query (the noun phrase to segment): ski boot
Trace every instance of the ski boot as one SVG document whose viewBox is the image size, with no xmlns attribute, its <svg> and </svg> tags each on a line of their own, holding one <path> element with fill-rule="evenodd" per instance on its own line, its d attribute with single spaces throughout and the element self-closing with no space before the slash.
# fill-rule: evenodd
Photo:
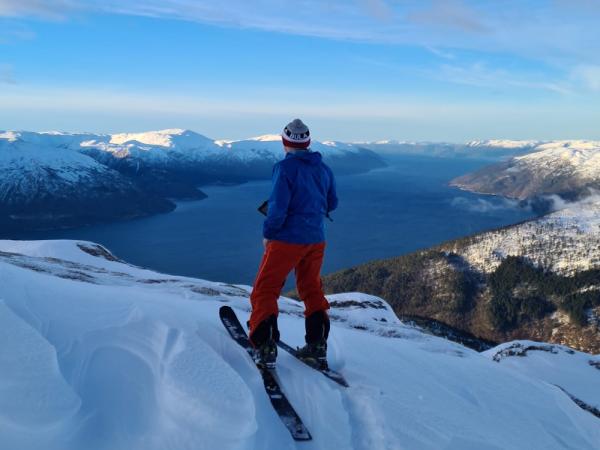
<svg viewBox="0 0 600 450">
<path fill-rule="evenodd" d="M 274 340 L 267 340 L 262 344 L 258 347 L 254 348 L 253 358 L 256 364 L 260 366 L 264 367 L 268 369 L 274 369 L 276 364 L 277 352 L 277 345 Z"/>
<path fill-rule="evenodd" d="M 303 347 L 297 349 L 297 357 L 309 365 L 319 369 L 328 369 L 327 358 L 327 343 L 325 339 L 320 339 L 319 341 L 308 343 Z"/>
<path fill-rule="evenodd" d="M 273 315 L 259 324 L 256 330 L 250 333 L 250 340 L 253 346 L 253 359 L 257 365 L 269 369 L 274 369 L 275 367 L 277 355 L 277 342 L 279 339 L 279 332 L 277 326 L 277 319 L 275 315 Z"/>
</svg>

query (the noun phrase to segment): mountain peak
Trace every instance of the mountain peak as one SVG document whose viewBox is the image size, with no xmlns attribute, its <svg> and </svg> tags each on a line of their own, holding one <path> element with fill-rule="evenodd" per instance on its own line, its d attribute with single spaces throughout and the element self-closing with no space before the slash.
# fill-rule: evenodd
<svg viewBox="0 0 600 450">
<path fill-rule="evenodd" d="M 213 141 L 205 136 L 190 130 L 174 128 L 175 129 L 168 129 L 136 133 L 123 133 L 111 135 L 110 143 L 120 145 L 132 142 L 137 143 L 168 148 L 178 147 L 184 149 L 203 147 L 211 145 Z"/>
</svg>

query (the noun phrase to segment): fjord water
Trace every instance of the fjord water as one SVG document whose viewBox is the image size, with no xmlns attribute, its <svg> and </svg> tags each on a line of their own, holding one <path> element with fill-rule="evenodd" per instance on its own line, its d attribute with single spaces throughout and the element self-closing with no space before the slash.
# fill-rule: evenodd
<svg viewBox="0 0 600 450">
<path fill-rule="evenodd" d="M 323 274 L 375 259 L 397 256 L 451 239 L 517 222 L 535 216 L 530 210 L 501 198 L 471 194 L 448 186 L 448 180 L 488 164 L 489 160 L 465 158 L 442 158 L 410 155 L 385 157 L 390 166 L 363 174 L 338 177 L 339 209 L 332 213 L 334 222 L 326 221 L 328 242 Z M 262 253 L 262 217 L 256 209 L 269 195 L 270 181 L 257 181 L 234 186 L 210 186 L 201 188 L 209 197 L 201 201 L 179 202 L 175 212 L 141 219 L 67 230 L 22 233 L 11 237 L 18 239 L 81 239 L 101 243 L 119 257 L 131 263 L 164 272 L 232 283 L 252 284 Z M 293 286 L 293 276 L 289 276 L 287 287 Z"/>
</svg>

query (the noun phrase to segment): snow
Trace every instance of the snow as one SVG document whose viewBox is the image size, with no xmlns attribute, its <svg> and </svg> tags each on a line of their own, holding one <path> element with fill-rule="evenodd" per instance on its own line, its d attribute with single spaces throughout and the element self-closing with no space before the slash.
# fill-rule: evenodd
<svg viewBox="0 0 600 450">
<path fill-rule="evenodd" d="M 479 271 L 485 273 L 492 273 L 506 256 L 524 256 L 536 265 L 563 274 L 567 274 L 600 267 L 600 248 L 597 244 L 600 240 L 600 196 L 592 195 L 578 202 L 569 203 L 563 202 L 560 210 L 542 217 L 509 227 L 482 233 L 472 237 L 467 245 L 457 244 L 450 249 L 465 258 L 466 262 Z"/>
<path fill-rule="evenodd" d="M 32 166 L 39 166 L 44 158 L 47 167 L 53 169 L 63 167 L 76 160 L 77 164 L 92 160 L 88 155 L 106 155 L 121 159 L 126 158 L 133 158 L 152 164 L 171 164 L 178 165 L 192 163 L 202 164 L 210 161 L 228 159 L 244 163 L 259 161 L 275 162 L 284 156 L 280 135 L 266 135 L 240 141 L 220 140 L 216 141 L 190 130 L 180 129 L 166 129 L 164 130 L 136 133 L 102 134 L 80 133 L 8 131 L 0 132 L 0 166 L 9 164 L 27 170 Z M 322 152 L 326 158 L 356 153 L 360 149 L 353 145 L 330 141 L 325 143 L 312 141 L 312 150 Z M 31 153 L 27 161 L 17 157 L 15 151 L 25 154 L 25 149 Z M 77 171 L 73 167 L 70 172 Z"/>
<path fill-rule="evenodd" d="M 283 155 L 283 149 L 280 135 L 266 135 L 244 140 L 232 141 L 216 141 L 218 145 L 239 155 L 243 158 L 250 158 L 256 155 L 270 155 L 279 158 Z M 320 151 L 326 158 L 330 156 L 341 156 L 349 152 L 356 153 L 359 149 L 359 147 L 334 141 L 330 141 L 320 142 L 312 139 L 310 147 L 312 151 Z"/>
<path fill-rule="evenodd" d="M 532 148 L 541 145 L 544 141 L 528 140 L 475 140 L 467 143 L 467 146 L 472 147 L 486 147 L 506 149 L 511 149 Z"/>
<path fill-rule="evenodd" d="M 592 356 L 561 345 L 551 344 L 543 344 L 531 341 L 515 341 L 502 344 L 485 352 L 484 355 L 498 362 L 501 366 L 533 378 L 537 378 L 551 385 L 559 386 L 567 392 L 600 411 L 600 355 Z"/>
<path fill-rule="evenodd" d="M 550 176 L 558 173 L 562 173 L 572 177 L 579 177 L 586 180 L 596 181 L 600 176 L 600 141 L 556 141 L 542 144 L 534 148 L 534 152 L 514 159 L 514 163 L 519 167 L 527 169 L 542 176 Z"/>
<path fill-rule="evenodd" d="M 401 323 L 383 299 L 358 293 L 330 295 L 332 324 L 329 355 L 331 367 L 344 373 L 351 386 L 345 390 L 283 352 L 278 359 L 278 373 L 285 392 L 313 435 L 314 441 L 296 444 L 271 408 L 259 375 L 243 349 L 232 341 L 218 320 L 218 308 L 225 303 L 233 306 L 244 324 L 249 315 L 249 287 L 160 274 L 119 261 L 97 244 L 72 241 L 0 241 L 0 334 L 4 344 L 0 352 L 0 438 L 3 448 L 60 450 L 81 449 L 289 449 L 455 449 L 599 449 L 600 435 L 599 419 L 576 405 L 567 394 L 535 373 L 495 362 L 486 356 Z M 280 330 L 285 341 L 300 346 L 304 337 L 303 307 L 293 300 L 281 298 Z M 595 379 L 579 364 L 561 373 L 560 385 L 590 400 L 589 392 L 598 391 Z M 579 353 L 578 361 L 591 356 Z"/>
<path fill-rule="evenodd" d="M 72 150 L 71 146 L 77 146 L 83 141 L 90 137 L 86 135 L 63 135 L 59 134 L 43 135 L 37 133 L 19 132 L 0 133 L 0 186 L 0 200 L 10 203 L 23 202 L 43 191 L 47 194 L 56 194 L 61 192 L 66 185 L 76 185 L 91 186 L 98 180 L 103 177 L 110 180 L 118 178 L 118 174 L 87 156 Z"/>
<path fill-rule="evenodd" d="M 131 142 L 145 144 L 152 146 L 158 146 L 173 149 L 177 148 L 182 150 L 186 150 L 213 145 L 213 142 L 209 138 L 189 130 L 179 129 L 168 129 L 164 130 L 140 133 L 124 133 L 111 135 L 110 140 L 110 144 L 121 145 Z"/>
</svg>

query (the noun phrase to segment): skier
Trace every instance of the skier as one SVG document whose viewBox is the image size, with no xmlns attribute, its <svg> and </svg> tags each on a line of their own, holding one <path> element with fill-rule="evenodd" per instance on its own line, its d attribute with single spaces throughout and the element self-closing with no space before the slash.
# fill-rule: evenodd
<svg viewBox="0 0 600 450">
<path fill-rule="evenodd" d="M 323 220 L 338 204 L 334 177 L 330 168 L 322 162 L 322 154 L 310 150 L 310 133 L 308 127 L 299 119 L 295 119 L 283 129 L 282 141 L 286 155 L 284 159 L 274 165 L 272 179 L 272 190 L 268 203 L 267 215 L 263 227 L 263 244 L 265 249 L 250 298 L 252 309 L 249 325 L 249 336 L 254 349 L 254 357 L 257 362 L 269 368 L 275 367 L 279 334 L 277 323 L 278 309 L 277 301 L 290 271 L 295 269 L 297 291 L 305 306 L 306 345 L 298 350 L 298 357 L 312 364 L 326 365 L 327 340 L 330 326 L 327 312 L 329 305 L 323 293 L 320 274 L 324 254 L 325 244 Z"/>
</svg>

